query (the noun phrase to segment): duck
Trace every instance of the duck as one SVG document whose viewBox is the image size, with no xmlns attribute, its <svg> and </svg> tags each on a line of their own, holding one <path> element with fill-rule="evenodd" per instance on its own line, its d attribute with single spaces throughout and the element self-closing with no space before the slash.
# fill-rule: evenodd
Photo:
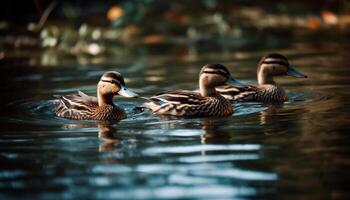
<svg viewBox="0 0 350 200">
<path fill-rule="evenodd" d="M 164 116 L 187 117 L 207 117 L 216 116 L 214 117 L 228 116 L 233 114 L 233 110 L 231 102 L 216 92 L 215 86 L 226 84 L 240 85 L 241 83 L 233 78 L 228 70 L 224 65 L 218 64 L 207 64 L 201 68 L 199 75 L 199 92 L 187 90 L 177 90 L 158 93 L 148 98 L 149 102 L 144 103 L 141 107 L 151 110 L 156 115 Z"/>
<path fill-rule="evenodd" d="M 102 75 L 97 85 L 97 97 L 88 95 L 80 91 L 77 92 L 77 94 L 65 95 L 54 95 L 58 100 L 54 104 L 54 111 L 57 116 L 60 117 L 77 120 L 121 120 L 127 117 L 126 113 L 123 108 L 116 106 L 113 101 L 113 96 L 119 95 L 130 98 L 135 98 L 139 95 L 135 93 L 127 88 L 123 76 L 119 72 L 113 71 L 108 71 Z"/>
<path fill-rule="evenodd" d="M 282 103 L 288 101 L 288 96 L 284 89 L 278 84 L 274 81 L 274 77 L 281 76 L 291 76 L 299 78 L 307 78 L 307 75 L 299 71 L 290 65 L 286 57 L 280 54 L 276 53 L 270 53 L 265 55 L 260 59 L 257 70 L 257 76 L 258 84 L 257 86 L 251 85 L 247 85 L 244 87 L 238 87 L 227 85 L 223 85 L 216 87 L 217 92 L 222 95 L 227 99 L 231 101 L 249 101 L 267 103 Z"/>
</svg>

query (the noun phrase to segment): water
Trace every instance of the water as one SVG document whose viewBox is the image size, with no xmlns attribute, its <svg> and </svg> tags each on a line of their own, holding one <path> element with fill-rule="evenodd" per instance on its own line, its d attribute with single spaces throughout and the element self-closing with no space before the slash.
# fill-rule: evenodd
<svg viewBox="0 0 350 200">
<path fill-rule="evenodd" d="M 148 112 L 137 112 L 133 108 L 145 101 L 141 99 L 129 99 L 117 98 L 116 103 L 127 110 L 129 118 L 118 122 L 75 121 L 56 117 L 53 112 L 53 94 L 65 94 L 81 90 L 94 96 L 99 77 L 107 70 L 117 70 L 125 76 L 128 87 L 141 94 L 148 95 L 164 90 L 175 89 L 196 89 L 199 67 L 208 62 L 220 62 L 228 66 L 234 77 L 250 83 L 255 82 L 256 64 L 262 52 L 211 52 L 195 58 L 175 58 L 167 55 L 145 58 L 140 61 L 128 61 L 124 63 L 103 65 L 70 65 L 52 67 L 2 66 L 1 80 L 0 149 L 0 199 L 90 199 L 293 199 L 342 199 L 349 195 L 348 189 L 349 147 L 350 142 L 349 131 L 350 63 L 345 51 L 327 49 L 325 43 L 321 49 L 316 45 L 302 51 L 292 46 L 288 51 L 276 50 L 285 54 L 296 68 L 308 75 L 309 79 L 281 78 L 277 80 L 286 88 L 291 100 L 280 106 L 270 106 L 257 103 L 238 103 L 234 105 L 235 111 L 234 116 L 222 118 L 160 118 Z"/>
</svg>

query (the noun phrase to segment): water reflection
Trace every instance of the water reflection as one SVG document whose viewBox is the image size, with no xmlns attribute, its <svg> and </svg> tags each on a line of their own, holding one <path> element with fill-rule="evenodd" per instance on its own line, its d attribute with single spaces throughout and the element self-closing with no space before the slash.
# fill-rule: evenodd
<svg viewBox="0 0 350 200">
<path fill-rule="evenodd" d="M 203 133 L 200 137 L 201 137 L 201 142 L 202 144 L 213 143 L 221 143 L 226 144 L 224 143 L 229 143 L 230 139 L 230 135 L 227 131 L 223 130 L 223 127 L 229 122 L 223 118 L 205 118 L 201 120 L 202 128 L 204 132 Z"/>
<path fill-rule="evenodd" d="M 151 94 L 163 90 L 180 88 L 193 89 L 199 84 L 192 78 L 198 75 L 198 68 L 204 63 L 215 61 L 231 66 L 233 62 L 237 62 L 232 70 L 244 80 L 255 80 L 256 68 L 255 64 L 261 52 L 244 52 L 240 51 L 221 57 L 221 51 L 214 55 L 208 56 L 200 52 L 194 57 L 200 61 L 190 63 L 157 57 L 147 58 L 147 62 L 139 60 L 123 65 L 84 66 L 74 65 L 69 68 L 54 67 L 50 68 L 23 68 L 8 67 L 3 69 L 2 78 L 6 83 L 0 88 L 2 104 L 0 118 L 0 160 L 2 164 L 0 168 L 0 199 L 14 199 L 20 193 L 31 199 L 73 199 L 77 198 L 90 199 L 164 199 L 168 198 L 179 199 L 236 199 L 280 199 L 297 198 L 318 199 L 349 196 L 345 187 L 349 182 L 346 172 L 349 165 L 348 153 L 349 149 L 349 90 L 349 81 L 346 76 L 349 72 L 348 59 L 334 54 L 304 54 L 299 51 L 287 51 L 295 63 L 301 66 L 314 66 L 302 70 L 312 75 L 308 81 L 302 82 L 287 79 L 283 84 L 293 100 L 283 105 L 271 106 L 254 103 L 235 103 L 235 115 L 225 118 L 215 118 L 167 119 L 154 116 L 149 113 L 133 113 L 132 108 L 138 105 L 139 101 L 128 102 L 121 99 L 119 104 L 125 108 L 130 118 L 117 123 L 87 122 L 62 119 L 55 117 L 52 111 L 52 94 L 59 92 L 71 92 L 80 89 L 94 94 L 97 76 L 107 70 L 119 69 L 126 74 L 133 88 L 138 88 L 143 94 Z M 113 58 L 112 63 L 117 62 L 118 58 Z"/>
<path fill-rule="evenodd" d="M 120 142 L 121 139 L 117 137 L 117 131 L 112 125 L 110 122 L 97 122 L 98 128 L 99 129 L 98 133 L 98 137 L 102 142 L 99 146 L 99 152 L 106 152 L 113 151 L 117 149 L 116 145 Z"/>
<path fill-rule="evenodd" d="M 285 125 L 288 125 L 288 123 L 284 123 L 283 125 L 283 119 L 280 117 L 284 117 L 278 114 L 281 109 L 283 108 L 284 104 L 268 104 L 266 109 L 260 112 L 260 125 L 264 126 L 263 127 L 263 130 L 265 135 L 270 135 L 281 134 L 285 133 L 287 129 L 286 129 Z"/>
<path fill-rule="evenodd" d="M 114 126 L 116 122 L 110 121 L 93 121 L 89 122 L 82 122 L 69 124 L 69 123 L 63 125 L 62 128 L 71 131 L 73 136 L 78 130 L 88 129 L 95 130 L 97 127 L 97 138 L 101 141 L 99 142 L 98 151 L 101 152 L 108 152 L 112 151 L 117 150 L 117 146 L 122 140 L 119 136 L 118 138 L 117 130 Z"/>
<path fill-rule="evenodd" d="M 279 109 L 283 108 L 283 105 L 285 104 L 269 104 L 271 105 L 267 105 L 267 109 L 260 112 L 260 124 L 263 125 L 268 125 L 276 121 L 276 115 L 275 115 Z"/>
<path fill-rule="evenodd" d="M 275 135 L 284 134 L 294 129 L 295 130 L 302 131 L 302 125 L 298 119 L 302 119 L 305 112 L 305 111 L 306 110 L 301 107 L 296 108 L 292 108 L 285 104 L 270 104 L 265 106 L 267 108 L 259 113 L 260 124 L 265 135 Z M 295 120 L 290 120 L 293 119 Z"/>
</svg>

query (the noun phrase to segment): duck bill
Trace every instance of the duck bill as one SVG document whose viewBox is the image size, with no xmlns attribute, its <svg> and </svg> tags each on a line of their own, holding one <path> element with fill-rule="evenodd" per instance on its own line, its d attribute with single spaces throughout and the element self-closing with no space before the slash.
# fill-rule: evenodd
<svg viewBox="0 0 350 200">
<path fill-rule="evenodd" d="M 121 88 L 119 92 L 118 93 L 119 95 L 130 98 L 134 98 L 139 97 L 139 95 L 135 93 L 130 90 L 125 86 L 121 86 Z"/>
<path fill-rule="evenodd" d="M 228 81 L 227 82 L 228 84 L 233 85 L 242 86 L 246 86 L 246 84 L 244 84 L 244 83 L 237 80 L 231 77 L 230 77 Z"/>
<path fill-rule="evenodd" d="M 307 76 L 301 72 L 291 66 L 288 66 L 288 69 L 287 74 L 294 77 L 303 78 L 307 78 Z"/>
</svg>

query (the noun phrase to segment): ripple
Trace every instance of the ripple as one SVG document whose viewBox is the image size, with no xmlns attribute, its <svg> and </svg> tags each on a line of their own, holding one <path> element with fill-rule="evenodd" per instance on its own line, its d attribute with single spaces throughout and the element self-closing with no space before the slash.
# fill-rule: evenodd
<svg viewBox="0 0 350 200">
<path fill-rule="evenodd" d="M 212 162 L 228 161 L 249 160 L 256 160 L 260 159 L 260 156 L 256 154 L 245 154 L 227 155 L 221 155 L 215 154 L 217 155 L 208 155 L 194 156 L 190 156 L 180 157 L 177 159 L 179 162 L 190 163 L 196 163 L 207 162 L 205 163 Z"/>
<path fill-rule="evenodd" d="M 247 115 L 251 114 L 258 113 L 267 109 L 267 106 L 261 103 L 257 102 L 246 102 L 244 103 L 238 102 L 234 104 L 234 115 L 237 116 Z"/>
<path fill-rule="evenodd" d="M 28 99 L 17 101 L 11 103 L 7 105 L 5 109 L 10 113 L 7 117 L 1 120 L 5 121 L 24 124 L 30 124 L 48 126 L 53 125 L 57 125 L 57 117 L 55 117 L 53 110 L 53 101 L 38 100 Z"/>
<path fill-rule="evenodd" d="M 273 173 L 254 171 L 255 170 L 250 170 L 236 169 L 233 168 L 229 169 L 223 169 L 212 171 L 202 172 L 204 171 L 199 171 L 191 172 L 195 175 L 197 176 L 212 177 L 210 176 L 225 178 L 229 179 L 230 178 L 238 179 L 242 180 L 259 181 L 270 181 L 277 180 L 278 178 L 277 174 Z"/>
<path fill-rule="evenodd" d="M 206 144 L 208 145 L 201 145 L 181 146 L 177 146 L 157 147 L 152 147 L 144 150 L 143 153 L 146 155 L 164 154 L 169 153 L 167 154 L 182 153 L 189 153 L 205 151 L 209 152 L 210 151 L 251 151 L 258 150 L 262 148 L 262 146 L 258 144 L 242 144 L 222 145 L 212 145 Z"/>
<path fill-rule="evenodd" d="M 206 185 L 191 186 L 190 188 L 181 186 L 168 186 L 158 187 L 151 190 L 149 188 L 141 187 L 136 187 L 132 189 L 117 190 L 99 191 L 98 190 L 96 194 L 97 198 L 110 199 L 116 199 L 116 197 L 130 197 L 133 199 L 185 199 L 194 198 L 217 199 L 225 199 L 229 198 L 240 199 L 236 197 L 251 195 L 256 193 L 254 188 L 242 187 L 236 187 L 214 184 L 216 185 L 208 184 Z"/>
<path fill-rule="evenodd" d="M 8 114 L 7 116 L 1 115 L 2 121 L 6 122 L 24 124 L 41 125 L 42 127 L 49 126 L 57 126 L 69 124 L 81 124 L 83 123 L 92 125 L 96 124 L 94 120 L 71 120 L 58 117 L 54 114 L 53 108 L 54 100 L 39 100 L 32 98 L 34 99 L 26 99 L 18 100 L 8 104 L 3 108 Z M 170 125 L 175 124 L 190 123 L 194 120 L 184 119 L 160 119 L 156 116 L 152 115 L 150 111 L 146 111 L 139 113 L 136 112 L 132 109 L 141 104 L 144 100 L 138 100 L 131 102 L 126 99 L 118 99 L 118 106 L 123 107 L 126 111 L 128 115 L 128 118 L 122 121 L 125 127 L 128 124 L 132 125 L 141 123 L 145 125 L 156 125 L 160 124 L 164 125 L 168 124 Z M 310 92 L 306 93 L 290 92 L 290 100 L 286 103 L 289 105 L 298 104 L 301 102 L 323 102 L 332 99 L 332 96 L 327 96 L 321 93 Z M 234 116 L 243 116 L 261 112 L 269 108 L 265 105 L 257 102 L 239 102 L 233 104 L 235 112 L 234 111 Z M 198 131 L 184 130 L 179 130 L 170 132 L 168 133 L 177 136 L 182 136 L 191 135 L 193 136 L 202 134 Z M 145 134 L 157 134 L 156 131 L 149 131 Z"/>
<path fill-rule="evenodd" d="M 143 134 L 148 135 L 162 135 L 166 134 L 168 136 L 188 137 L 195 136 L 199 136 L 204 133 L 203 132 L 203 131 L 199 129 L 177 129 L 173 130 L 169 129 L 157 130 L 157 129 L 155 130 L 145 130 L 143 133 Z"/>
<path fill-rule="evenodd" d="M 94 173 L 98 173 L 96 174 L 103 173 L 110 173 L 117 174 L 129 173 L 133 170 L 128 166 L 122 165 L 96 165 L 90 170 Z"/>
<path fill-rule="evenodd" d="M 96 120 L 73 120 L 57 117 L 54 112 L 54 102 L 57 100 L 43 100 L 29 99 L 25 99 L 8 103 L 4 109 L 10 115 L 1 115 L 2 119 L 1 118 L 2 122 L 17 123 L 21 124 L 38 125 L 42 127 L 49 126 L 61 126 L 65 129 L 74 129 L 86 127 L 96 127 Z M 137 114 L 133 113 L 132 109 L 134 108 L 135 104 L 129 102 L 121 101 L 117 104 L 125 109 L 130 119 L 128 120 L 135 122 L 135 115 L 137 118 Z M 141 116 L 141 120 L 148 120 L 151 118 L 146 118 Z"/>
</svg>

